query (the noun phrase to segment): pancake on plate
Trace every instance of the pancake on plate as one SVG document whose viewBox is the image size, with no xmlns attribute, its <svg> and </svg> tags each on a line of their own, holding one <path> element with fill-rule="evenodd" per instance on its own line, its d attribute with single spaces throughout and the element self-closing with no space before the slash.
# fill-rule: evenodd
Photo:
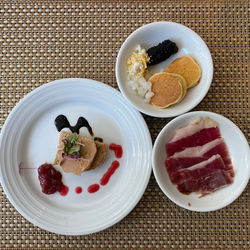
<svg viewBox="0 0 250 250">
<path fill-rule="evenodd" d="M 168 73 L 175 73 L 180 75 L 186 80 L 187 84 L 187 88 L 193 87 L 194 86 L 198 84 L 201 76 L 201 70 L 199 65 L 198 64 L 192 57 L 188 56 L 183 56 L 185 57 L 178 58 L 173 61 L 165 70 Z"/>
<path fill-rule="evenodd" d="M 149 81 L 152 85 L 151 90 L 154 94 L 155 95 L 151 98 L 150 103 L 155 106 L 161 108 L 165 108 L 180 101 L 182 99 L 183 93 L 183 89 L 182 85 L 180 81 L 177 77 L 171 75 L 165 72 L 160 72 L 162 73 L 157 73 L 150 77 Z"/>
<path fill-rule="evenodd" d="M 173 73 L 167 73 L 170 75 L 175 77 L 179 80 L 182 85 L 183 89 L 183 92 L 181 100 L 183 99 L 187 92 L 187 83 L 186 81 L 181 75 Z"/>
</svg>

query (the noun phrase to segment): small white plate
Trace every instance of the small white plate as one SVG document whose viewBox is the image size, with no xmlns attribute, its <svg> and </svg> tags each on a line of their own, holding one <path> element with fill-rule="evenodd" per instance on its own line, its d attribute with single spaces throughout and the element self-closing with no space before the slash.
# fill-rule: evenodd
<svg viewBox="0 0 250 250">
<path fill-rule="evenodd" d="M 200 36 L 190 29 L 180 24 L 171 22 L 155 22 L 141 27 L 135 31 L 126 39 L 121 48 L 117 57 L 116 66 L 116 77 L 119 88 L 127 100 L 137 109 L 141 112 L 154 117 L 173 117 L 184 113 L 190 110 L 200 103 L 207 93 L 211 85 L 213 74 L 213 64 L 211 55 L 208 48 L 205 43 L 200 37 Z M 127 84 L 127 67 L 126 62 L 128 58 L 132 53 L 137 45 L 140 44 L 143 48 L 147 49 L 158 44 L 167 39 L 169 39 L 177 44 L 179 49 L 177 53 L 172 56 L 168 59 L 156 65 L 149 68 L 150 72 L 156 73 L 164 70 L 174 59 L 187 55 L 192 56 L 199 64 L 201 68 L 202 74 L 199 84 L 192 88 L 188 89 L 187 93 L 183 100 L 179 103 L 171 106 L 165 109 L 160 109 L 150 104 L 145 103 L 144 99 L 131 91 Z"/>
<path fill-rule="evenodd" d="M 148 183 L 151 172 L 151 166 L 152 144 L 150 135 L 146 124 L 140 113 L 131 107 L 118 91 L 102 83 L 87 79 L 62 79 L 42 86 L 34 90 L 18 103 L 8 117 L 2 129 L 0 140 L 0 177 L 1 183 L 8 198 L 17 210 L 28 220 L 39 227 L 58 234 L 75 235 L 82 235 L 96 232 L 112 226 L 127 215 L 135 206 L 143 194 Z M 103 138 L 108 145 L 113 142 L 123 146 L 123 157 L 119 159 L 115 158 L 114 152 L 110 150 L 103 165 L 92 171 L 86 172 L 79 176 L 62 172 L 64 185 L 69 186 L 68 196 L 62 196 L 58 193 L 51 195 L 46 195 L 42 193 L 38 178 L 37 169 L 23 169 L 19 175 L 19 163 L 22 162 L 24 168 L 37 168 L 46 161 L 52 164 L 57 149 L 59 134 L 54 124 L 54 120 L 60 114 L 66 115 L 71 124 L 75 124 L 79 116 L 84 116 L 89 122 L 96 136 Z M 98 192 L 91 194 L 87 192 L 87 187 L 92 184 L 99 183 L 100 179 L 110 166 L 113 160 L 118 160 L 120 165 L 106 186 L 101 186 Z M 82 194 L 76 194 L 75 189 L 78 185 L 83 188 Z M 87 129 L 81 128 L 81 135 L 89 136 Z"/>
<path fill-rule="evenodd" d="M 195 112 L 191 112 L 180 116 L 174 119 L 165 126 L 159 134 L 155 142 L 153 149 L 153 154 L 152 158 L 153 170 L 156 180 L 161 189 L 168 198 L 178 205 L 189 210 L 204 212 L 217 210 L 226 206 L 238 198 L 245 188 L 249 180 L 250 174 L 250 155 L 249 146 L 245 137 L 238 127 L 228 119 L 218 114 L 210 112 L 200 111 Z M 172 184 L 165 167 L 166 154 L 165 145 L 176 129 L 189 123 L 194 117 L 209 117 L 218 122 L 218 124 L 221 134 L 224 139 L 229 151 L 235 173 L 234 182 L 230 185 L 214 192 L 199 199 L 200 195 L 193 193 L 189 195 L 184 195 L 178 191 L 176 185 Z"/>
</svg>

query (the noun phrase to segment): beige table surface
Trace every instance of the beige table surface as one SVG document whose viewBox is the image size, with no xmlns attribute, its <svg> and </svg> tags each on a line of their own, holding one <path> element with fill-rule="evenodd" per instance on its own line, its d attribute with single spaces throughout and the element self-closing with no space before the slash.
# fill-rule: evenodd
<svg viewBox="0 0 250 250">
<path fill-rule="evenodd" d="M 214 62 L 214 76 L 210 90 L 206 97 L 194 110 L 204 110 L 216 112 L 226 116 L 238 125 L 248 139 L 250 131 L 249 84 L 248 68 L 249 62 L 249 1 L 201 1 L 190 0 L 176 1 L 147 1 L 143 0 L 123 1 L 49 1 L 0 1 L 0 64 L 1 90 L 0 126 L 2 126 L 13 107 L 23 96 L 42 84 L 56 79 L 73 77 L 90 78 L 106 83 L 118 89 L 114 73 L 116 56 L 121 45 L 128 35 L 143 24 L 162 20 L 182 23 L 197 32 L 209 46 Z M 249 216 L 250 192 L 249 185 L 239 198 L 231 205 L 216 212 L 200 213 L 185 210 L 177 206 L 164 196 L 152 175 L 144 196 L 131 213 L 119 223 L 104 231 L 86 236 L 64 236 L 47 232 L 31 224 L 18 213 L 8 200 L 0 186 L 0 249 L 18 247 L 26 249 L 57 248 L 137 248 L 163 248 L 216 249 L 226 248 L 233 249 L 250 249 Z M 170 119 L 161 119 L 144 116 L 154 141 L 159 132 Z"/>
</svg>

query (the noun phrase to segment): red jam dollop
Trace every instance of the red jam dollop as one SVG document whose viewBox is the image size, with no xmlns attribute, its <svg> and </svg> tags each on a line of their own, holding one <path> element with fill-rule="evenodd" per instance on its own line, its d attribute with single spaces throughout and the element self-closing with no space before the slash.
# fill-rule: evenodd
<svg viewBox="0 0 250 250">
<path fill-rule="evenodd" d="M 58 191 L 60 191 L 59 192 L 65 188 L 65 187 L 62 181 L 62 176 L 60 172 L 55 169 L 52 165 L 53 164 L 42 164 L 38 169 L 38 177 L 42 188 L 42 192 L 46 194 L 52 194 Z"/>
<path fill-rule="evenodd" d="M 118 145 L 114 143 L 112 143 L 109 145 L 109 149 L 114 151 L 115 155 L 117 158 L 121 158 L 123 154 L 123 150 L 121 145 Z"/>
</svg>

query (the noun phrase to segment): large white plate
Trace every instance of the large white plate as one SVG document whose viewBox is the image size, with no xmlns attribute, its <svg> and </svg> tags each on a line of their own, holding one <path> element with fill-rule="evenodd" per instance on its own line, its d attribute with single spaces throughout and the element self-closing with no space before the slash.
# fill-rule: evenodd
<svg viewBox="0 0 250 250">
<path fill-rule="evenodd" d="M 194 211 L 204 212 L 217 210 L 228 205 L 240 196 L 247 185 L 250 175 L 250 152 L 248 143 L 242 132 L 240 130 L 233 122 L 223 116 L 212 112 L 201 111 L 197 111 L 181 115 L 170 122 L 161 130 L 155 142 L 153 150 L 153 171 L 158 184 L 166 196 L 178 205 L 186 209 Z M 235 174 L 234 181 L 231 185 L 229 185 L 201 198 L 199 194 L 192 193 L 189 195 L 185 195 L 179 192 L 176 185 L 172 184 L 165 167 L 166 154 L 165 145 L 176 129 L 186 125 L 195 117 L 209 117 L 218 122 L 218 126 L 228 148 Z"/>
<path fill-rule="evenodd" d="M 151 172 L 151 164 L 152 142 L 147 126 L 141 115 L 131 107 L 118 91 L 104 84 L 88 79 L 63 79 L 41 86 L 33 91 L 17 104 L 8 117 L 2 129 L 0 149 L 0 177 L 3 188 L 9 200 L 14 206 L 27 220 L 44 229 L 58 234 L 75 235 L 84 235 L 105 229 L 113 225 L 126 216 L 135 206 L 143 194 L 148 183 Z M 115 159 L 114 153 L 109 151 L 104 164 L 95 170 L 84 173 L 80 176 L 75 176 L 70 173 L 63 173 L 63 182 L 70 187 L 68 196 L 62 196 L 58 193 L 51 195 L 42 194 L 38 178 L 37 170 L 25 169 L 19 175 L 19 163 L 23 162 L 23 167 L 30 168 L 38 167 L 46 161 L 53 162 L 56 152 L 59 134 L 54 125 L 55 117 L 60 114 L 65 114 L 73 125 L 81 115 L 87 118 L 96 136 L 104 138 L 105 142 L 109 144 L 113 142 L 123 146 L 123 157 L 118 159 L 120 166 L 110 180 L 106 186 L 102 186 L 98 192 L 89 195 L 86 188 L 91 184 L 97 183 Z M 82 194 L 76 194 L 74 190 L 78 185 L 83 188 Z M 79 133 L 88 136 L 87 130 L 83 128 Z"/>
</svg>

